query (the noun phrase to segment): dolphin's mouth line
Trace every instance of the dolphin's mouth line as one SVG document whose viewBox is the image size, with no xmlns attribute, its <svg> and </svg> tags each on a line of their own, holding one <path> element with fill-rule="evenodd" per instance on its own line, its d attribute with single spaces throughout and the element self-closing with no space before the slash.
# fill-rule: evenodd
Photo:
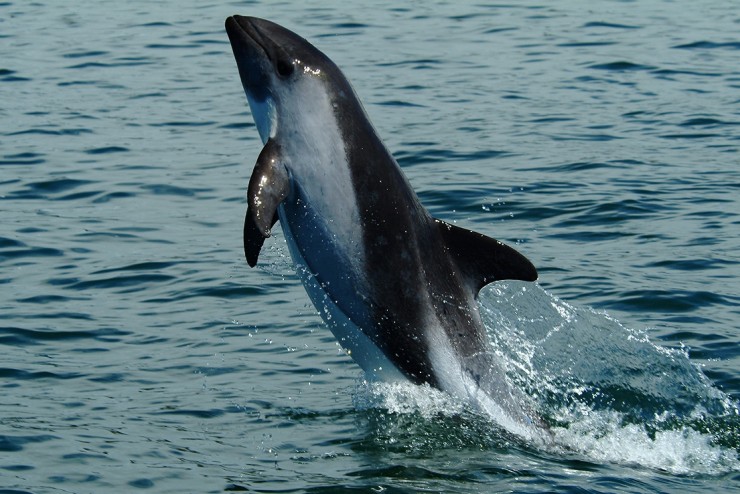
<svg viewBox="0 0 740 494">
<path fill-rule="evenodd" d="M 268 60 L 272 62 L 272 58 L 264 40 L 265 37 L 259 30 L 250 20 L 248 17 L 232 16 L 232 18 L 242 34 L 247 38 L 247 42 L 250 42 L 260 48 Z"/>
</svg>

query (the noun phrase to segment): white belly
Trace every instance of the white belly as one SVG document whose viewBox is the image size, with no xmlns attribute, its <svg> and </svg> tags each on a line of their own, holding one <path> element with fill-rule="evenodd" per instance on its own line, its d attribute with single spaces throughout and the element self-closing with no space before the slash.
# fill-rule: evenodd
<svg viewBox="0 0 740 494">
<path fill-rule="evenodd" d="M 321 285 L 315 274 L 309 269 L 309 264 L 304 258 L 294 236 L 289 223 L 282 220 L 285 216 L 284 207 L 281 206 L 281 225 L 297 272 L 312 302 L 325 322 L 340 344 L 367 375 L 368 380 L 393 382 L 407 380 L 403 374 L 398 370 L 384 354 L 348 315 L 339 307 L 337 302 Z M 345 293 L 349 290 L 342 290 L 346 292 L 333 296 L 359 296 L 354 293 Z"/>
</svg>

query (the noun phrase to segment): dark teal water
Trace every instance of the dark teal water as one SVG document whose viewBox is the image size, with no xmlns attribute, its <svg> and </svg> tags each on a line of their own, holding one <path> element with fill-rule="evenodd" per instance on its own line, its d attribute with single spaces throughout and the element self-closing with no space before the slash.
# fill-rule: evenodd
<svg viewBox="0 0 740 494">
<path fill-rule="evenodd" d="M 740 489 L 740 255 L 740 12 L 732 1 L 650 2 L 520 2 L 509 4 L 346 2 L 1 2 L 0 16 L 0 492 L 432 492 L 718 493 Z M 248 178 L 260 147 L 223 28 L 225 16 L 236 13 L 267 17 L 299 31 L 345 69 L 377 127 L 432 214 L 518 245 L 541 271 L 539 285 L 508 283 L 486 288 L 480 303 L 494 345 L 512 382 L 528 392 L 553 430 L 554 444 L 545 448 L 524 444 L 453 400 L 425 388 L 368 385 L 322 324 L 295 276 L 282 237 L 269 240 L 262 267 L 250 271 L 242 257 L 241 232 Z"/>
</svg>

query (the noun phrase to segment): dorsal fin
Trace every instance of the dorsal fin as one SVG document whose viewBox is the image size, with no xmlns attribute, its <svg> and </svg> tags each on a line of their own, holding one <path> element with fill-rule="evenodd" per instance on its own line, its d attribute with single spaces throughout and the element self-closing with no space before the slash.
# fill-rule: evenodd
<svg viewBox="0 0 740 494">
<path fill-rule="evenodd" d="M 254 267 L 265 238 L 270 236 L 272 228 L 278 219 L 277 209 L 279 205 L 287 196 L 290 190 L 290 181 L 289 176 L 281 157 L 280 147 L 274 140 L 269 139 L 260 154 L 251 175 L 248 190 L 248 207 L 245 219 L 243 234 L 245 256 L 250 267 Z"/>
<path fill-rule="evenodd" d="M 441 234 L 450 255 L 455 262 L 476 296 L 482 287 L 494 281 L 507 279 L 527 281 L 535 281 L 538 277 L 536 269 L 528 259 L 514 249 L 494 239 L 479 233 L 452 225 L 441 220 L 435 219 L 436 224 Z"/>
</svg>

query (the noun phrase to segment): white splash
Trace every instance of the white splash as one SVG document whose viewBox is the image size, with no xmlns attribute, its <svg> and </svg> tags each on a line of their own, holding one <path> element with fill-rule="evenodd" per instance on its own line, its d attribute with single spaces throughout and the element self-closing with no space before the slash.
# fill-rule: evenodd
<svg viewBox="0 0 740 494">
<path fill-rule="evenodd" d="M 738 451 L 719 445 L 717 439 L 733 433 L 728 430 L 705 431 L 708 423 L 737 424 L 738 405 L 714 386 L 690 359 L 685 351 L 666 348 L 651 342 L 646 333 L 626 328 L 607 314 L 571 306 L 548 293 L 539 286 L 529 288 L 516 281 L 489 287 L 481 294 L 481 313 L 493 344 L 502 360 L 502 364 L 513 381 L 538 401 L 541 415 L 550 419 L 553 442 L 545 449 L 566 454 L 578 453 L 588 460 L 633 465 L 680 474 L 718 474 L 740 470 Z"/>
<path fill-rule="evenodd" d="M 665 348 L 651 342 L 644 333 L 628 329 L 606 314 L 570 306 L 541 289 L 513 282 L 486 289 L 481 297 L 481 314 L 491 337 L 493 348 L 512 383 L 529 394 L 536 404 L 538 412 L 550 425 L 547 442 L 527 442 L 527 447 L 534 447 L 550 454 L 581 458 L 587 461 L 635 466 L 682 475 L 717 475 L 740 471 L 739 451 L 725 445 L 738 443 L 736 432 L 740 415 L 737 404 L 713 386 L 683 351 Z M 426 421 L 463 416 L 467 421 L 474 412 L 478 418 L 485 421 L 485 410 L 475 411 L 465 402 L 428 386 L 415 386 L 409 383 L 370 383 L 362 381 L 352 394 L 357 409 L 379 408 L 398 415 L 418 414 Z M 491 433 L 509 439 L 495 418 L 489 415 Z M 645 369 L 644 375 L 635 374 L 635 369 Z M 616 403 L 620 397 L 628 401 Z"/>
</svg>

